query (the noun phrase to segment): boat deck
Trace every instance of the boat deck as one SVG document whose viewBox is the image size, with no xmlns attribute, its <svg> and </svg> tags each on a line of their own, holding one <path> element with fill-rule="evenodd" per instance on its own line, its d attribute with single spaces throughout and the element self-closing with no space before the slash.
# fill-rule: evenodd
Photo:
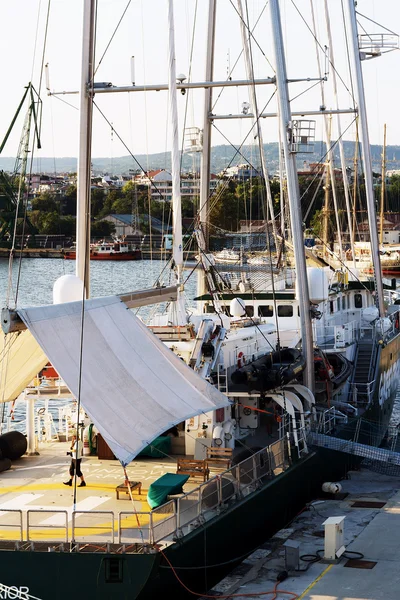
<svg viewBox="0 0 400 600">
<path fill-rule="evenodd" d="M 63 484 L 69 477 L 70 457 L 66 454 L 70 447 L 70 442 L 50 442 L 43 445 L 38 456 L 24 456 L 13 462 L 11 469 L 0 474 L 0 546 L 7 540 L 33 541 L 38 544 L 42 541 L 66 542 L 71 540 L 72 522 L 75 518 L 75 538 L 81 541 L 92 539 L 105 543 L 124 542 L 119 536 L 118 522 L 121 513 L 125 513 L 125 530 L 130 532 L 129 540 L 133 544 L 135 536 L 138 544 L 148 542 L 147 531 L 151 509 L 147 501 L 147 494 L 150 484 L 166 473 L 176 473 L 176 457 L 154 458 L 145 457 L 134 460 L 127 468 L 129 481 L 141 481 L 142 485 L 140 496 L 137 489 L 133 491 L 133 505 L 128 494 L 122 493 L 116 499 L 116 487 L 125 481 L 123 470 L 118 460 L 100 460 L 95 456 L 84 456 L 81 467 L 86 481 L 86 487 L 76 487 L 76 502 L 74 506 L 74 488 Z M 189 479 L 185 486 L 185 493 L 198 487 L 198 482 Z M 131 524 L 137 536 L 132 531 Z"/>
</svg>

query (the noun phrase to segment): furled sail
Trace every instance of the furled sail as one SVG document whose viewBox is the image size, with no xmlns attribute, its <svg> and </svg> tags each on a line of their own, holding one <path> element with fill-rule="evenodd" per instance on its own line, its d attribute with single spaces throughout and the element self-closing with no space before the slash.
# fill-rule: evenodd
<svg viewBox="0 0 400 600">
<path fill-rule="evenodd" d="M 122 464 L 126 465 L 152 440 L 170 427 L 190 417 L 228 405 L 228 398 L 199 376 L 168 348 L 116 297 L 106 297 L 86 301 L 83 316 L 83 331 L 81 389 L 80 395 L 82 405 L 102 435 Z M 75 397 L 79 395 L 81 333 L 82 329 L 82 302 L 69 303 L 18 310 L 19 314 L 53 365 Z"/>
<path fill-rule="evenodd" d="M 33 336 L 29 331 L 16 332 L 5 335 L 0 327 L 0 402 L 14 401 L 46 364 L 48 360 L 45 354 Z"/>
</svg>

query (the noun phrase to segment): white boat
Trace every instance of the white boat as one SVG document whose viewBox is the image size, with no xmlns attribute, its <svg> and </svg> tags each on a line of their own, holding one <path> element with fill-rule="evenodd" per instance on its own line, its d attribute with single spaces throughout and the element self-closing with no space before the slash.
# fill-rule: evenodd
<svg viewBox="0 0 400 600">
<path fill-rule="evenodd" d="M 63 524 L 72 510 L 50 510 L 46 504 L 46 525 L 61 527 L 68 543 L 51 540 L 48 531 L 35 543 L 20 526 L 22 540 L 0 539 L 0 554 L 8 564 L 1 584 L 29 590 L 30 595 L 47 600 L 70 598 L 70 589 L 60 584 L 79 571 L 79 592 L 102 600 L 114 595 L 143 600 L 162 596 L 178 597 L 182 592 L 182 579 L 189 590 L 202 594 L 237 561 L 282 526 L 310 500 L 327 478 L 334 480 L 345 470 L 349 458 L 326 448 L 309 448 L 307 437 L 311 430 L 328 434 L 333 442 L 349 435 L 365 443 L 381 443 L 392 411 L 399 370 L 400 340 L 396 308 L 387 316 L 378 293 L 379 309 L 375 308 L 372 283 L 356 282 L 346 285 L 321 269 L 306 269 L 295 157 L 303 142 L 294 138 L 278 0 L 270 0 L 269 6 L 276 67 L 276 83 L 280 109 L 279 121 L 284 152 L 296 268 L 296 286 L 285 272 L 257 295 L 252 288 L 236 297 L 220 290 L 212 261 L 208 260 L 201 224 L 207 221 L 202 212 L 197 236 L 204 273 L 198 298 L 198 312 L 185 310 L 176 109 L 176 84 L 172 0 L 169 4 L 170 72 L 169 88 L 173 137 L 174 240 L 175 286 L 105 298 L 81 300 L 89 290 L 88 187 L 90 147 L 85 136 L 91 128 L 92 96 L 86 92 L 93 88 L 92 65 L 96 2 L 85 1 L 85 39 L 90 41 L 84 52 L 82 86 L 79 209 L 77 276 L 64 277 L 56 283 L 54 306 L 6 310 L 2 316 L 3 331 L 18 338 L 14 348 L 26 356 L 24 342 L 38 346 L 45 360 L 49 359 L 88 414 L 124 469 L 127 490 L 132 491 L 127 473 L 129 463 L 161 433 L 178 426 L 185 442 L 184 452 L 190 464 L 178 459 L 176 476 L 202 475 L 205 479 L 193 490 L 170 484 L 160 506 L 149 492 L 153 510 L 138 510 L 134 498 L 124 511 L 91 511 L 97 530 L 89 527 L 78 536 L 86 511 L 73 503 L 71 532 Z M 127 309 L 156 300 L 168 300 L 167 311 L 153 316 L 148 328 Z M 224 448 L 233 464 L 207 481 L 211 468 L 206 457 L 209 449 Z M 206 165 L 210 156 L 211 84 L 206 89 L 203 159 Z M 215 2 L 209 1 L 208 77 L 211 81 Z M 27 361 L 20 360 L 19 380 L 28 379 Z M 204 185 L 200 206 L 207 212 L 208 185 Z M 355 27 L 354 2 L 348 0 L 349 22 Z M 16 518 L 12 509 L 1 508 L 3 520 Z M 111 525 L 112 539 L 105 541 L 100 529 Z M 274 418 L 274 443 L 267 428 L 269 416 Z M 353 361 L 357 378 L 350 379 L 347 368 Z M 329 363 L 329 351 L 336 355 L 335 365 Z M 364 152 L 368 155 L 369 145 L 363 137 Z M 36 526 L 28 521 L 28 535 Z M 15 389 L 6 389 L 10 400 Z M 367 191 L 371 187 L 366 169 Z M 265 519 L 266 505 L 271 518 Z"/>
<path fill-rule="evenodd" d="M 245 263 L 247 259 L 243 256 L 243 252 L 239 252 L 233 249 L 224 248 L 223 250 L 214 253 L 214 258 L 216 263 L 221 263 L 236 264 Z"/>
</svg>

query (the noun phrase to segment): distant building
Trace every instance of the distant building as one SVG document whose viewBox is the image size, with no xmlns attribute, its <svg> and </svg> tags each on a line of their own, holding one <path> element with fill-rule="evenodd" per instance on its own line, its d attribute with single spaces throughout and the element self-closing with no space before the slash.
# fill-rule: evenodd
<svg viewBox="0 0 400 600">
<path fill-rule="evenodd" d="M 172 174 L 168 171 L 163 169 L 159 169 L 141 173 L 133 178 L 133 181 L 139 185 L 151 186 L 151 196 L 153 200 L 168 202 L 172 202 Z M 181 174 L 181 195 L 193 199 L 198 198 L 200 194 L 200 178 L 195 174 Z M 212 174 L 210 177 L 210 193 L 213 193 L 219 184 L 219 180 L 217 176 Z"/>
<path fill-rule="evenodd" d="M 221 177 L 226 177 L 237 180 L 242 181 L 246 181 L 261 176 L 261 172 L 248 164 L 239 164 L 239 165 L 228 167 L 218 174 Z"/>
<path fill-rule="evenodd" d="M 384 217 L 383 224 L 383 243 L 386 244 L 396 244 L 396 245 L 400 243 L 400 230 L 399 213 L 393 213 Z M 368 219 L 358 224 L 359 236 L 361 241 L 370 241 L 370 236 L 369 231 L 370 231 Z M 378 214 L 377 219 L 377 223 L 378 231 L 380 228 L 380 218 Z M 391 218 L 386 218 L 388 216 Z"/>
</svg>

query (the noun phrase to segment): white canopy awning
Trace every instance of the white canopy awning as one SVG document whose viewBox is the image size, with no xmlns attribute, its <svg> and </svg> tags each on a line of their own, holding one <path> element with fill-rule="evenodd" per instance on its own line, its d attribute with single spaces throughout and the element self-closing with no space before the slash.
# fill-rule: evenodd
<svg viewBox="0 0 400 600">
<path fill-rule="evenodd" d="M 48 361 L 47 357 L 32 335 L 30 331 L 26 331 L 11 333 L 5 336 L 0 327 L 0 402 L 7 402 L 15 400 L 19 395 L 42 369 Z"/>
<path fill-rule="evenodd" d="M 84 315 L 81 386 L 80 396 L 82 405 L 102 435 L 122 464 L 126 465 L 147 445 L 156 437 L 173 425 L 200 413 L 211 411 L 229 404 L 228 398 L 199 376 L 168 348 L 115 296 L 86 301 Z M 75 397 L 79 395 L 81 334 L 82 328 L 82 302 L 76 302 L 18 310 L 19 314 L 53 365 Z"/>
</svg>

